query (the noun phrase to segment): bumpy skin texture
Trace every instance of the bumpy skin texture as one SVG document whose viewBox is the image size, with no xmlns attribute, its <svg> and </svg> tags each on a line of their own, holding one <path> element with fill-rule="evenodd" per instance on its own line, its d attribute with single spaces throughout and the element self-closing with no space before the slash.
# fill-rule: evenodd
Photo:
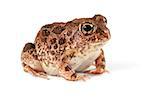
<svg viewBox="0 0 150 99">
<path fill-rule="evenodd" d="M 63 77 L 68 80 L 72 80 L 73 81 L 83 79 L 87 76 L 83 75 L 78 75 L 77 72 L 81 72 L 93 74 L 100 74 L 104 72 L 105 70 L 105 62 L 104 53 L 102 49 L 102 47 L 110 38 L 110 33 L 108 28 L 106 27 L 107 21 L 105 17 L 101 15 L 95 15 L 94 17 L 90 18 L 85 18 L 75 19 L 66 23 L 56 23 L 48 24 L 42 27 L 38 33 L 35 39 L 35 43 L 27 43 L 23 49 L 21 56 L 22 63 L 25 71 L 39 77 L 47 78 L 47 75 L 55 75 Z M 94 64 L 96 68 L 95 70 L 90 70 L 86 71 L 86 67 L 87 69 L 90 65 Z"/>
</svg>

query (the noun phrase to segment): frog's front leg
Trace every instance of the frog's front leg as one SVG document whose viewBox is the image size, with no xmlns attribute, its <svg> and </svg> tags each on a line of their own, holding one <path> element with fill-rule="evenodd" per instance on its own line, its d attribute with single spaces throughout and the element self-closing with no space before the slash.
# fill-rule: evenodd
<svg viewBox="0 0 150 99">
<path fill-rule="evenodd" d="M 101 50 L 101 53 L 97 59 L 95 61 L 95 65 L 93 65 L 97 68 L 93 70 L 90 70 L 84 71 L 85 73 L 94 74 L 101 74 L 105 72 L 107 72 L 107 70 L 105 70 L 105 61 L 104 52 L 101 48 L 100 52 Z"/>
<path fill-rule="evenodd" d="M 87 76 L 85 75 L 80 75 L 75 72 L 70 65 L 66 63 L 63 63 L 59 65 L 59 75 L 68 80 L 73 81 L 82 80 L 86 80 Z"/>
<path fill-rule="evenodd" d="M 23 49 L 21 56 L 22 66 L 23 64 L 24 71 L 29 73 L 35 76 L 48 79 L 47 74 L 46 74 L 41 66 L 41 65 L 38 59 L 36 54 L 35 45 L 31 43 L 27 43 Z"/>
</svg>

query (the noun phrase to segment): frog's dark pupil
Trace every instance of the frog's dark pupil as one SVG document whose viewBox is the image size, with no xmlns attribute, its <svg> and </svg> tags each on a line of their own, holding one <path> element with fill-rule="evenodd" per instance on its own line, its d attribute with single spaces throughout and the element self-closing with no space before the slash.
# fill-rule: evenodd
<svg viewBox="0 0 150 99">
<path fill-rule="evenodd" d="M 82 28 L 87 32 L 89 31 L 93 29 L 92 28 L 90 25 L 86 25 Z"/>
</svg>

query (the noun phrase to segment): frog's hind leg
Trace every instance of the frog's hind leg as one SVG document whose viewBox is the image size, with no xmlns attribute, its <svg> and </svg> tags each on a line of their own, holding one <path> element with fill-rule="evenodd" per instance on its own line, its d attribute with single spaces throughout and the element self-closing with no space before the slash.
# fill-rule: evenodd
<svg viewBox="0 0 150 99">
<path fill-rule="evenodd" d="M 97 59 L 95 61 L 95 65 L 93 65 L 97 68 L 93 70 L 89 70 L 83 72 L 85 73 L 94 74 L 101 74 L 105 72 L 109 72 L 106 70 L 105 69 L 105 59 L 103 50 L 101 48 L 100 52 L 101 50 L 101 53 Z"/>
<path fill-rule="evenodd" d="M 35 48 L 35 45 L 31 43 L 27 43 L 24 47 L 21 55 L 21 59 L 24 70 L 24 71 L 29 73 L 35 76 L 48 79 L 47 75 L 44 71 L 38 59 Z"/>
</svg>

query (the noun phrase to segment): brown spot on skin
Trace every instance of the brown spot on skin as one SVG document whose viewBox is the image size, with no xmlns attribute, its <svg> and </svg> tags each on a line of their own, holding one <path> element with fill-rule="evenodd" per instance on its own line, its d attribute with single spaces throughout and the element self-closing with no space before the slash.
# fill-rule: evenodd
<svg viewBox="0 0 150 99">
<path fill-rule="evenodd" d="M 66 66 L 65 69 L 65 71 L 70 71 L 71 69 L 71 67 L 70 66 Z"/>
<path fill-rule="evenodd" d="M 51 44 L 57 43 L 56 42 L 56 38 L 54 38 L 51 40 Z"/>
<path fill-rule="evenodd" d="M 33 55 L 34 59 L 37 60 L 38 60 L 38 56 L 37 55 Z"/>
<path fill-rule="evenodd" d="M 50 52 L 52 53 L 50 54 L 55 55 L 55 52 L 53 51 Z"/>
<path fill-rule="evenodd" d="M 41 53 L 41 49 L 40 50 L 39 48 L 38 53 Z"/>
<path fill-rule="evenodd" d="M 73 73 L 71 76 L 71 78 L 76 78 L 77 77 L 76 73 Z"/>
<path fill-rule="evenodd" d="M 69 31 L 67 32 L 67 36 L 69 36 L 73 33 L 70 31 Z"/>
<path fill-rule="evenodd" d="M 52 32 L 57 33 L 55 34 L 60 34 L 61 32 L 65 30 L 65 28 L 60 26 L 56 27 L 55 27 Z"/>
<path fill-rule="evenodd" d="M 70 41 L 73 41 L 73 37 L 72 38 L 71 36 Z"/>
<path fill-rule="evenodd" d="M 43 36 L 47 36 L 51 33 L 46 29 L 45 28 L 42 32 L 42 33 Z"/>
<path fill-rule="evenodd" d="M 37 45 L 39 49 L 41 45 L 40 44 L 39 42 Z"/>
<path fill-rule="evenodd" d="M 53 56 L 52 60 L 54 61 L 55 59 Z"/>
<path fill-rule="evenodd" d="M 51 50 L 51 45 L 49 47 Z"/>
<path fill-rule="evenodd" d="M 59 54 L 62 56 L 64 54 L 65 50 L 59 50 Z"/>
<path fill-rule="evenodd" d="M 66 39 L 65 41 L 65 38 L 60 38 L 59 41 L 60 46 L 61 45 L 65 43 Z"/>
<path fill-rule="evenodd" d="M 59 57 L 55 57 L 55 60 L 59 59 L 57 58 Z"/>
<path fill-rule="evenodd" d="M 46 42 L 47 38 L 42 38 L 41 42 L 42 40 L 42 42 Z"/>
<path fill-rule="evenodd" d="M 45 52 L 42 52 L 41 55 L 44 56 L 45 54 Z"/>
<path fill-rule="evenodd" d="M 56 43 L 54 46 L 54 49 L 57 49 L 58 47 L 58 45 Z"/>
<path fill-rule="evenodd" d="M 29 52 L 32 53 L 33 53 L 33 49 L 32 51 Z"/>
<path fill-rule="evenodd" d="M 95 36 L 93 36 L 88 39 L 94 41 L 96 40 Z"/>
<path fill-rule="evenodd" d="M 23 52 L 25 52 L 32 48 L 35 49 L 35 45 L 31 43 L 27 43 L 23 49 Z"/>
<path fill-rule="evenodd" d="M 75 55 L 75 52 L 74 52 L 70 54 L 70 58 L 75 57 L 74 53 Z"/>
<path fill-rule="evenodd" d="M 68 57 L 69 56 L 66 56 L 62 58 L 62 61 L 65 62 L 67 61 Z"/>
</svg>

